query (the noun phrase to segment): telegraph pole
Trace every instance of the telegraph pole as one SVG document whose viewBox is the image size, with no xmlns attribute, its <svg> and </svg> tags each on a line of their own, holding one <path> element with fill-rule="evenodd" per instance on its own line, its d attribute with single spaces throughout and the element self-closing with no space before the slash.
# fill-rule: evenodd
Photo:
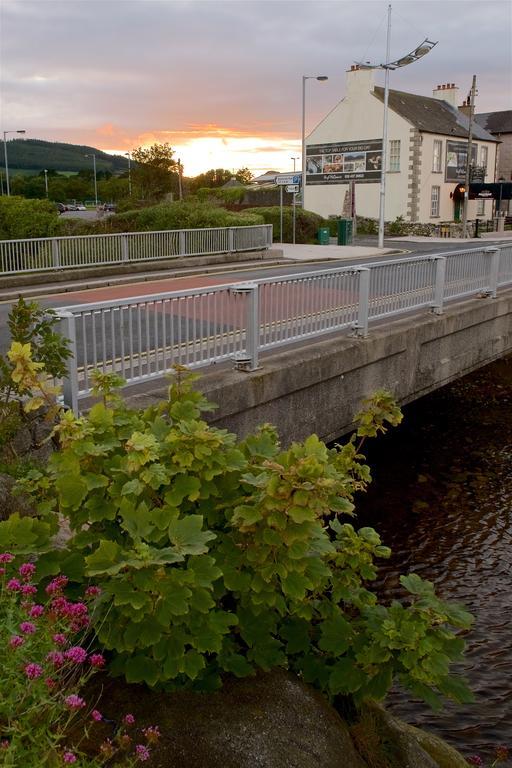
<svg viewBox="0 0 512 768">
<path fill-rule="evenodd" d="M 469 194 L 469 187 L 471 178 L 470 174 L 471 170 L 472 147 L 474 112 L 474 106 L 476 87 L 476 75 L 473 75 L 469 104 L 470 108 L 469 115 L 468 140 L 465 178 L 464 189 L 464 203 L 463 208 L 462 233 L 463 239 L 469 236 L 467 229 Z"/>
</svg>

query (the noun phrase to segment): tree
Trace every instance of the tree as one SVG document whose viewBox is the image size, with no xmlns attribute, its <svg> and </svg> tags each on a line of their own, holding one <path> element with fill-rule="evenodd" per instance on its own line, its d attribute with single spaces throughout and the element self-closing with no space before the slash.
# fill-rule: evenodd
<svg viewBox="0 0 512 768">
<path fill-rule="evenodd" d="M 145 199 L 150 198 L 158 199 L 169 192 L 176 192 L 178 188 L 178 161 L 173 158 L 174 152 L 169 143 L 155 143 L 150 147 L 140 147 L 132 152 L 132 158 L 134 165 L 132 172 L 132 178 L 135 186 L 139 188 L 140 196 Z"/>
<path fill-rule="evenodd" d="M 236 172 L 235 177 L 240 183 L 246 184 L 250 184 L 253 178 L 253 174 L 247 167 L 243 167 Z"/>
</svg>

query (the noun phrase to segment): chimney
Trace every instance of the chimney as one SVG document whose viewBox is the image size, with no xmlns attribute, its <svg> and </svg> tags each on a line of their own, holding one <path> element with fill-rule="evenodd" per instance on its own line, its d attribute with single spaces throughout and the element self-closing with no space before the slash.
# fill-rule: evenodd
<svg viewBox="0 0 512 768">
<path fill-rule="evenodd" d="M 353 99 L 357 99 L 372 91 L 374 86 L 374 70 L 362 68 L 357 65 L 352 65 L 350 69 L 346 73 L 346 98 Z"/>
<path fill-rule="evenodd" d="M 461 104 L 458 108 L 459 112 L 463 113 L 465 116 L 469 117 L 470 113 L 470 106 L 469 99 L 463 101 L 462 106 Z"/>
<path fill-rule="evenodd" d="M 436 89 L 434 89 L 433 93 L 433 97 L 441 100 L 445 101 L 455 108 L 457 107 L 458 99 L 458 87 L 456 87 L 454 83 L 445 83 L 447 84 L 438 85 Z"/>
</svg>

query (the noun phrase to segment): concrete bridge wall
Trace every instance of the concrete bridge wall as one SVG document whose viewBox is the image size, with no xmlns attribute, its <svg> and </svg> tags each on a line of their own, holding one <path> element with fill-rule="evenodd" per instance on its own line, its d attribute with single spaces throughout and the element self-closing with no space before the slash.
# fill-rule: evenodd
<svg viewBox="0 0 512 768">
<path fill-rule="evenodd" d="M 501 292 L 497 299 L 475 298 L 446 307 L 443 315 L 416 315 L 370 328 L 370 335 L 365 339 L 341 336 L 290 347 L 285 352 L 262 356 L 262 369 L 249 374 L 228 369 L 209 370 L 201 377 L 200 387 L 219 408 L 208 420 L 212 423 L 243 436 L 265 421 L 277 425 L 284 445 L 314 432 L 327 442 L 333 440 L 350 430 L 362 399 L 381 387 L 390 390 L 401 404 L 414 400 L 470 372 L 512 352 L 512 290 Z M 133 404 L 142 406 L 166 397 L 166 387 L 129 397 Z"/>
</svg>

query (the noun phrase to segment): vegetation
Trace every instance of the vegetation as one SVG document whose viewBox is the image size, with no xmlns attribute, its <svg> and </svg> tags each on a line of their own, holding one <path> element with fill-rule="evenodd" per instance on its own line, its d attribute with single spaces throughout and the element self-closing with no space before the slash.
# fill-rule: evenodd
<svg viewBox="0 0 512 768">
<path fill-rule="evenodd" d="M 257 214 L 259 209 L 255 209 L 252 213 L 235 213 L 207 203 L 195 203 L 183 201 L 174 203 L 162 203 L 149 207 L 120 214 L 105 223 L 110 227 L 110 231 L 145 231 L 190 228 L 246 226 L 263 223 L 263 218 Z"/>
<path fill-rule="evenodd" d="M 135 164 L 132 173 L 133 182 L 138 189 L 139 195 L 142 199 L 156 200 L 168 193 L 178 191 L 178 174 L 179 170 L 178 163 L 174 158 L 174 151 L 168 143 L 155 143 L 150 147 L 140 147 L 132 152 L 132 158 Z"/>
<path fill-rule="evenodd" d="M 126 171 L 127 161 L 124 157 L 109 155 L 94 147 L 27 138 L 25 139 L 12 139 L 7 142 L 9 166 L 10 172 L 15 175 L 17 169 L 29 169 L 35 171 L 71 171 L 90 170 L 92 166 L 92 159 L 84 156 L 95 154 L 97 171 L 102 172 L 107 171 L 111 173 Z M 5 167 L 3 146 L 0 155 L 2 159 L 2 166 Z"/>
<path fill-rule="evenodd" d="M 298 207 L 296 209 L 296 243 L 316 243 L 318 229 L 326 225 L 325 221 L 321 216 Z M 279 205 L 269 207 L 258 207 L 245 209 L 243 213 L 256 213 L 264 218 L 264 223 L 273 224 L 273 234 L 274 242 L 280 242 L 280 217 L 281 213 Z M 283 242 L 292 242 L 293 228 L 293 209 L 290 205 L 283 208 Z"/>
<path fill-rule="evenodd" d="M 13 196 L 0 196 L 0 240 L 6 239 L 48 237 L 60 234 L 60 222 L 55 206 L 46 200 L 27 200 L 21 197 Z"/>
<path fill-rule="evenodd" d="M 251 183 L 253 176 L 248 168 L 244 167 L 234 172 L 230 170 L 220 168 L 216 169 L 211 169 L 188 180 L 188 187 L 190 192 L 195 193 L 200 189 L 204 188 L 211 189 L 221 188 L 225 184 L 234 178 L 240 183 L 246 185 Z"/>
</svg>

